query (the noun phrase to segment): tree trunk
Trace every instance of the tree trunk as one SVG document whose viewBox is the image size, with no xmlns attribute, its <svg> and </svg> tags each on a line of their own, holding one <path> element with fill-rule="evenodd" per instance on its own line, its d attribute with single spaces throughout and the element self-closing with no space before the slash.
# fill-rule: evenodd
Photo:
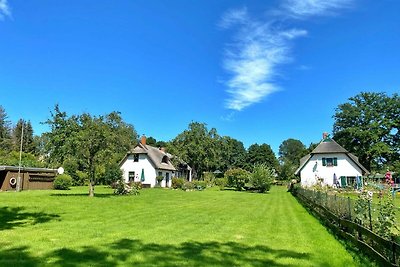
<svg viewBox="0 0 400 267">
<path fill-rule="evenodd" d="M 93 161 L 94 156 L 90 156 L 89 161 L 89 178 L 90 182 L 89 183 L 89 197 L 94 197 L 94 193 L 95 179 L 95 172 L 94 159 Z"/>
<path fill-rule="evenodd" d="M 94 184 L 92 179 L 91 178 L 89 185 L 89 197 L 94 197 Z"/>
</svg>

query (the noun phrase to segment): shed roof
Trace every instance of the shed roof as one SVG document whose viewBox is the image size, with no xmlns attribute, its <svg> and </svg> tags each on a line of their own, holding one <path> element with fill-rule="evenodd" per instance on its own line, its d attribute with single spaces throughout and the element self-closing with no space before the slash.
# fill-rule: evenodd
<svg viewBox="0 0 400 267">
<path fill-rule="evenodd" d="M 28 167 L 23 167 L 19 168 L 18 166 L 7 166 L 1 165 L 0 167 L 0 171 L 16 171 L 20 170 L 22 172 L 48 172 L 57 173 L 57 169 L 44 168 Z"/>
</svg>

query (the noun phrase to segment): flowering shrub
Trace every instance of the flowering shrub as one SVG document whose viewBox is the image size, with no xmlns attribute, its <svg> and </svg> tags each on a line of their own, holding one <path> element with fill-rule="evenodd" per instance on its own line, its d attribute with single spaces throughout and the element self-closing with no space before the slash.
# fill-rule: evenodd
<svg viewBox="0 0 400 267">
<path fill-rule="evenodd" d="M 192 190 L 196 187 L 195 186 L 192 182 L 187 181 L 183 184 L 182 189 L 182 190 L 189 191 L 187 190 Z"/>
<path fill-rule="evenodd" d="M 369 214 L 370 202 L 372 201 L 372 197 L 373 193 L 370 191 L 362 191 L 355 203 L 354 210 L 356 217 L 357 221 L 362 225 L 364 225 L 367 221 L 369 218 Z"/>
<path fill-rule="evenodd" d="M 114 190 L 114 194 L 123 195 L 131 194 L 134 195 L 138 195 L 140 192 L 141 187 L 141 183 L 133 183 L 130 185 L 126 183 L 121 179 L 114 183 L 115 188 Z"/>
<path fill-rule="evenodd" d="M 184 184 L 184 182 L 185 182 L 183 178 L 179 178 L 173 177 L 172 180 L 172 188 L 177 189 L 181 189 Z"/>
<path fill-rule="evenodd" d="M 224 178 L 216 178 L 215 181 L 215 185 L 219 187 L 221 190 L 225 188 L 224 187 L 227 185 L 227 181 L 226 177 L 222 177 Z"/>
<path fill-rule="evenodd" d="M 396 228 L 398 231 L 396 224 L 395 207 L 394 205 L 390 187 L 387 187 L 381 195 L 379 199 L 378 213 L 378 217 L 376 221 L 376 229 L 378 234 L 385 238 L 390 239 L 391 237 L 396 235 Z"/>
<path fill-rule="evenodd" d="M 259 165 L 255 165 L 253 171 L 250 175 L 250 181 L 253 187 L 259 191 L 261 193 L 263 193 L 270 190 L 270 188 L 275 176 L 275 171 L 271 168 L 269 167 L 265 164 L 257 164 Z"/>
</svg>

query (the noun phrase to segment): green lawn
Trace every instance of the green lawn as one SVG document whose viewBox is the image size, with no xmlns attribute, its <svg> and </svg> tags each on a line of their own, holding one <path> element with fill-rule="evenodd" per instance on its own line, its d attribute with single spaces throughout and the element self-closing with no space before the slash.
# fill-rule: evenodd
<svg viewBox="0 0 400 267">
<path fill-rule="evenodd" d="M 296 200 L 281 187 L 274 187 L 268 194 L 260 194 L 210 189 L 198 192 L 190 192 L 162 189 L 152 189 L 142 190 L 140 196 L 113 196 L 110 188 L 96 187 L 97 196 L 93 199 L 86 196 L 87 188 L 75 188 L 69 191 L 42 191 L 4 192 L 0 193 L 0 266 L 125 266 L 219 266 L 355 266 L 359 265 L 337 240 L 314 218 L 306 212 Z"/>
</svg>

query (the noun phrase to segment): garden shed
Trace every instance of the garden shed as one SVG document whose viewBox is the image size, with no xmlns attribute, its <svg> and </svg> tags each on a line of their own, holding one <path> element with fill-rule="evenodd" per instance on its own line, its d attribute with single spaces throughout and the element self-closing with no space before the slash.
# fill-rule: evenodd
<svg viewBox="0 0 400 267">
<path fill-rule="evenodd" d="M 21 190 L 51 189 L 53 188 L 53 183 L 55 178 L 57 174 L 57 169 L 39 168 L 35 168 L 21 167 L 20 169 L 16 166 L 0 166 L 0 191 L 16 191 L 17 187 L 18 174 L 20 170 L 21 184 Z"/>
</svg>

